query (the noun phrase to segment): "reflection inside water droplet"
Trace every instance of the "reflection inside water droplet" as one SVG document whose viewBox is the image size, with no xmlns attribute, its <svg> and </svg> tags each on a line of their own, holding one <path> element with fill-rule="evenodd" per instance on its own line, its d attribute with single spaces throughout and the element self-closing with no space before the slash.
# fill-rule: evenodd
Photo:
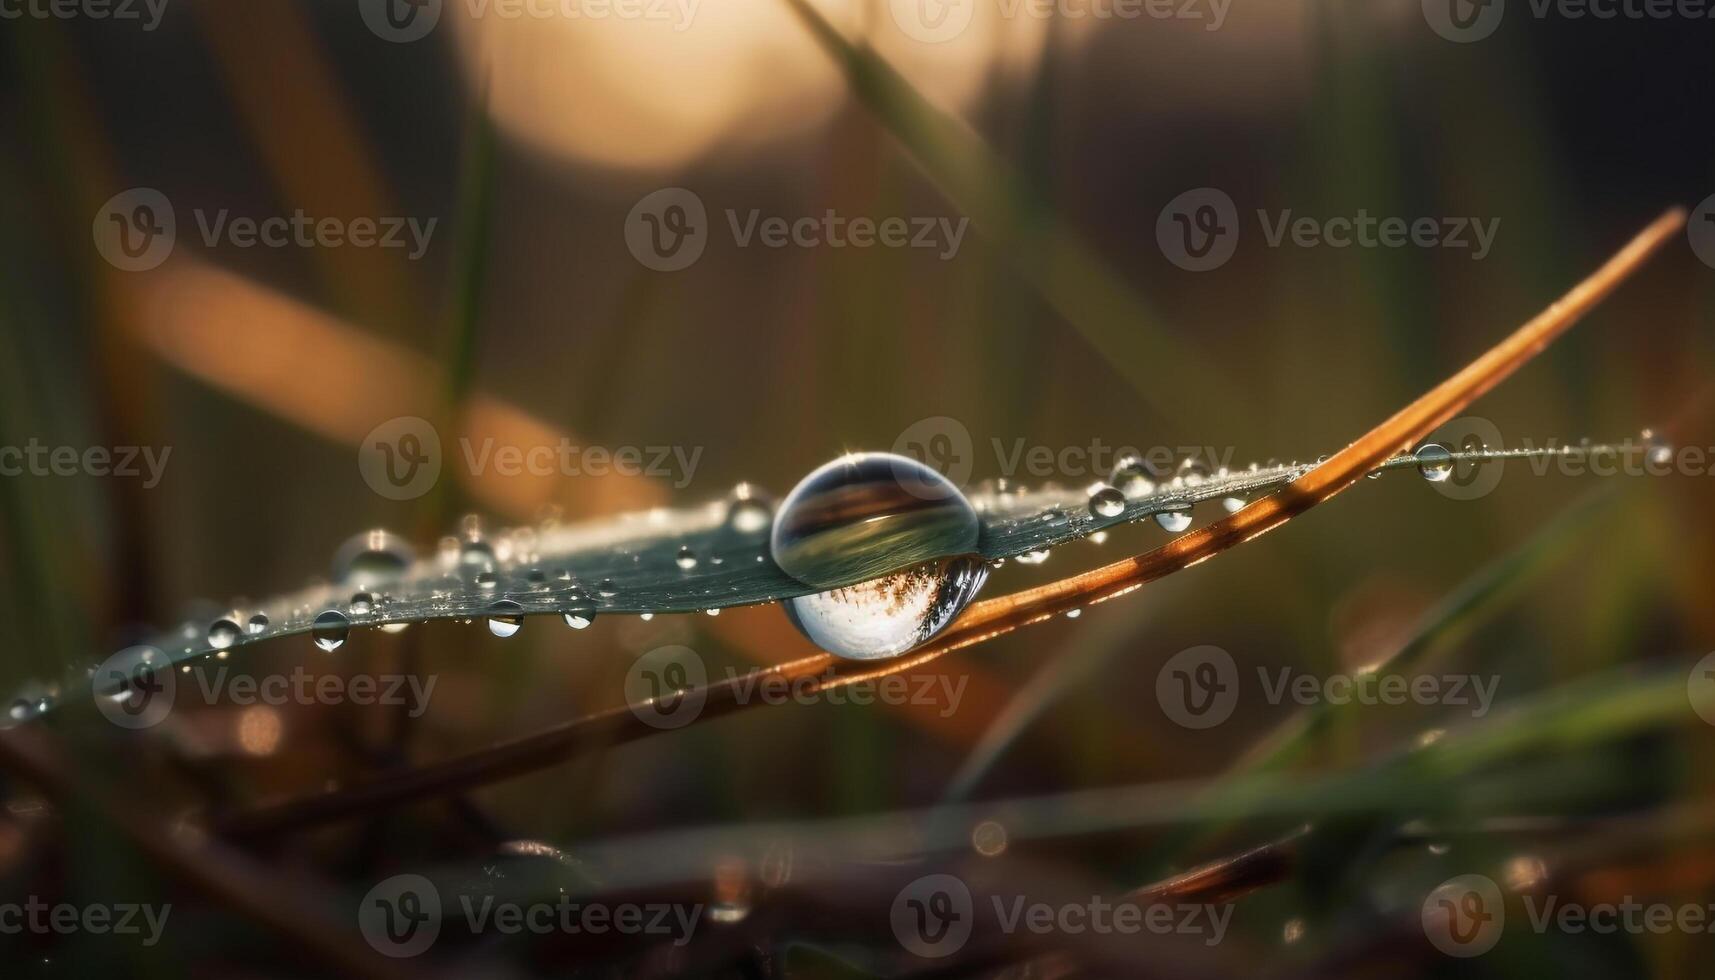
<svg viewBox="0 0 1715 980">
<path fill-rule="evenodd" d="M 214 650 L 224 650 L 232 646 L 237 642 L 241 635 L 239 626 L 231 619 L 222 618 L 210 625 L 207 635 L 207 641 Z"/>
<path fill-rule="evenodd" d="M 487 624 L 490 632 L 497 637 L 506 638 L 515 635 L 523 625 L 523 607 L 516 601 L 503 599 L 489 605 Z"/>
<path fill-rule="evenodd" d="M 1177 533 L 1182 532 L 1189 528 L 1193 519 L 1190 508 L 1158 511 L 1153 517 L 1157 524 L 1164 530 L 1170 533 Z"/>
<path fill-rule="evenodd" d="M 1098 517 L 1109 518 L 1118 517 L 1124 512 L 1126 504 L 1126 496 L 1113 486 L 1099 485 L 1091 490 L 1088 502 L 1091 513 Z"/>
<path fill-rule="evenodd" d="M 988 565 L 974 556 L 933 560 L 871 581 L 789 600 L 782 604 L 791 622 L 822 650 L 851 659 L 880 659 L 896 656 L 926 642 L 947 626 L 974 599 L 987 577 Z"/>
<path fill-rule="evenodd" d="M 1415 455 L 1421 475 L 1430 482 L 1445 482 L 1452 476 L 1454 468 L 1451 454 L 1447 448 L 1437 443 L 1427 443 L 1416 451 Z"/>
<path fill-rule="evenodd" d="M 789 494 L 777 513 L 770 541 L 773 559 L 786 573 L 811 586 L 824 588 L 857 580 L 869 580 L 906 566 L 954 555 L 969 555 L 977 550 L 979 527 L 976 512 L 955 485 L 930 467 L 906 457 L 883 453 L 849 454 L 825 465 L 805 477 Z"/>
<path fill-rule="evenodd" d="M 350 623 L 347 617 L 337 610 L 329 609 L 319 614 L 313 622 L 311 631 L 314 642 L 321 649 L 327 652 L 332 652 L 340 647 L 346 640 L 349 634 Z"/>
</svg>

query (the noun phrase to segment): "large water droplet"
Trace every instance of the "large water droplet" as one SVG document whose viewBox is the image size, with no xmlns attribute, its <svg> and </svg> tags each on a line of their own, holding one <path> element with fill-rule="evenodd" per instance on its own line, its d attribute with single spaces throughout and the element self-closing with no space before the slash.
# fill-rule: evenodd
<svg viewBox="0 0 1715 980">
<path fill-rule="evenodd" d="M 881 659 L 899 655 L 931 639 L 951 622 L 972 601 L 989 574 L 987 564 L 973 555 L 929 561 L 878 579 L 786 601 L 783 606 L 791 622 L 818 647 L 836 655 L 853 659 Z"/>
<path fill-rule="evenodd" d="M 1155 521 L 1162 529 L 1170 533 L 1179 533 L 1184 531 L 1191 525 L 1193 518 L 1192 511 L 1188 508 L 1159 511 L 1153 515 Z"/>
<path fill-rule="evenodd" d="M 977 513 L 956 486 L 936 471 L 914 460 L 893 454 L 869 453 L 846 456 L 824 465 L 805 477 L 790 493 L 778 511 L 771 536 L 771 552 L 776 563 L 790 575 L 815 588 L 878 578 L 902 567 L 977 551 L 979 528 Z"/>
<path fill-rule="evenodd" d="M 337 610 L 330 609 L 322 612 L 313 620 L 311 632 L 314 642 L 318 647 L 327 652 L 332 652 L 340 647 L 347 639 L 350 629 L 350 622 L 344 614 Z"/>
<path fill-rule="evenodd" d="M 214 650 L 224 650 L 234 645 L 241 636 L 240 628 L 232 619 L 222 618 L 211 624 L 207 633 L 207 642 Z"/>
<path fill-rule="evenodd" d="M 1126 499 L 1124 494 L 1114 487 L 1103 484 L 1092 488 L 1088 501 L 1089 509 L 1093 515 L 1104 518 L 1112 518 L 1120 516 L 1125 511 Z"/>
<path fill-rule="evenodd" d="M 505 599 L 495 601 L 489 606 L 487 624 L 492 635 L 503 638 L 515 635 L 523 625 L 523 607 L 516 601 Z"/>
<path fill-rule="evenodd" d="M 1417 450 L 1415 454 L 1419 470 L 1423 477 L 1431 482 L 1445 482 L 1453 475 L 1454 466 L 1451 454 L 1447 448 L 1437 443 L 1426 443 Z"/>
<path fill-rule="evenodd" d="M 377 529 L 356 534 L 342 544 L 334 555 L 332 575 L 334 581 L 357 587 L 368 587 L 397 578 L 404 574 L 416 559 L 415 551 L 406 540 L 387 531 Z"/>
</svg>

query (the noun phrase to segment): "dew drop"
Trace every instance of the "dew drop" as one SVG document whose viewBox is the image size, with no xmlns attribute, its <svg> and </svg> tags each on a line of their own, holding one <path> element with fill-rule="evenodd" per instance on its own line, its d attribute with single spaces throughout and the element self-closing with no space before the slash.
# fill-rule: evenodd
<svg viewBox="0 0 1715 980">
<path fill-rule="evenodd" d="M 1244 508 L 1248 502 L 1244 496 L 1239 494 L 1232 494 L 1223 498 L 1221 503 L 1224 510 L 1228 513 L 1235 513 Z"/>
<path fill-rule="evenodd" d="M 459 559 L 460 563 L 467 566 L 484 567 L 491 565 L 495 557 L 493 547 L 485 540 L 480 537 L 467 537 L 460 545 Z"/>
<path fill-rule="evenodd" d="M 405 573 L 416 560 L 415 550 L 405 539 L 388 531 L 377 529 L 359 533 L 348 539 L 336 550 L 333 560 L 332 581 L 352 586 L 366 587 L 397 578 Z"/>
<path fill-rule="evenodd" d="M 34 712 L 34 703 L 27 699 L 20 698 L 13 701 L 9 708 L 8 713 L 11 720 L 21 722 L 29 719 Z"/>
<path fill-rule="evenodd" d="M 759 489 L 748 483 L 739 483 L 729 497 L 726 519 L 728 525 L 732 530 L 745 534 L 756 534 L 768 528 L 774 519 L 772 506 Z"/>
<path fill-rule="evenodd" d="M 933 560 L 866 582 L 788 600 L 782 605 L 792 624 L 821 649 L 849 659 L 872 660 L 897 656 L 929 640 L 954 620 L 975 597 L 988 576 L 988 565 L 974 555 Z"/>
<path fill-rule="evenodd" d="M 487 624 L 490 632 L 497 637 L 506 638 L 515 635 L 523 625 L 523 607 L 516 601 L 505 599 L 495 601 L 489 606 Z"/>
<path fill-rule="evenodd" d="M 407 622 L 383 624 L 378 628 L 381 632 L 392 635 L 396 635 L 405 631 L 411 624 Z"/>
<path fill-rule="evenodd" d="M 1120 459 L 1111 473 L 1109 483 L 1120 490 L 1128 497 L 1146 496 L 1155 489 L 1155 471 L 1142 457 L 1135 455 L 1127 455 Z"/>
<path fill-rule="evenodd" d="M 327 652 L 332 652 L 342 646 L 349 634 L 350 623 L 346 615 L 337 610 L 329 609 L 319 614 L 313 621 L 311 631 L 314 642 L 321 649 Z"/>
<path fill-rule="evenodd" d="M 1190 508 L 1157 511 L 1153 516 L 1156 523 L 1164 530 L 1170 533 L 1181 533 L 1191 526 L 1193 518 Z"/>
<path fill-rule="evenodd" d="M 654 617 L 654 613 L 647 612 L 639 614 L 639 619 L 644 622 L 650 622 Z"/>
<path fill-rule="evenodd" d="M 1050 549 L 1043 548 L 1029 551 L 1017 556 L 1015 561 L 1025 565 L 1038 565 L 1047 561 L 1050 556 Z"/>
<path fill-rule="evenodd" d="M 1088 501 L 1089 509 L 1094 516 L 1105 518 L 1119 517 L 1125 510 L 1126 500 L 1125 494 L 1113 486 L 1098 484 L 1091 492 Z"/>
<path fill-rule="evenodd" d="M 498 583 L 498 577 L 493 571 L 484 571 L 477 574 L 475 581 L 479 588 L 486 590 L 491 590 L 497 587 Z"/>
<path fill-rule="evenodd" d="M 222 618 L 211 624 L 207 633 L 207 643 L 216 650 L 224 650 L 234 645 L 241 637 L 241 630 L 237 623 L 228 618 Z"/>
<path fill-rule="evenodd" d="M 267 616 L 263 613 L 258 612 L 250 617 L 246 625 L 247 632 L 252 635 L 257 635 L 263 633 L 268 627 L 270 622 Z"/>
<path fill-rule="evenodd" d="M 592 625 L 596 614 L 593 609 L 579 608 L 563 612 L 563 618 L 566 625 L 574 629 L 581 630 L 585 629 Z"/>
<path fill-rule="evenodd" d="M 366 616 L 374 610 L 375 596 L 368 592 L 358 592 L 351 597 L 349 608 L 352 615 L 359 616 Z"/>
<path fill-rule="evenodd" d="M 788 494 L 775 519 L 770 544 L 774 560 L 784 572 L 813 587 L 828 588 L 844 583 L 877 579 L 905 567 L 952 556 L 969 555 L 977 550 L 979 524 L 976 512 L 956 486 L 934 469 L 906 457 L 881 452 L 843 456 L 811 472 Z"/>
<path fill-rule="evenodd" d="M 675 560 L 677 567 L 685 571 L 695 570 L 698 564 L 698 559 L 693 550 L 688 546 L 681 546 Z"/>
<path fill-rule="evenodd" d="M 1427 443 L 1417 449 L 1414 455 L 1421 475 L 1430 482 L 1445 482 L 1452 476 L 1454 469 L 1451 453 L 1442 445 L 1435 443 Z"/>
</svg>

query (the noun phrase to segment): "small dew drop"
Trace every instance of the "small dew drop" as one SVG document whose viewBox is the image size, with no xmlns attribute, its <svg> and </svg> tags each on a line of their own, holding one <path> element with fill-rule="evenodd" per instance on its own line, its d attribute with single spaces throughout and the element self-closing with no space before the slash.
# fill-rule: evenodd
<svg viewBox="0 0 1715 980">
<path fill-rule="evenodd" d="M 645 622 L 651 621 L 654 617 L 654 613 L 646 612 L 640 614 L 639 619 Z"/>
<path fill-rule="evenodd" d="M 1170 533 L 1179 533 L 1185 531 L 1193 523 L 1192 511 L 1188 508 L 1156 512 L 1153 516 L 1156 523 L 1164 530 Z"/>
<path fill-rule="evenodd" d="M 475 580 L 478 587 L 487 590 L 491 590 L 497 587 L 498 583 L 498 577 L 493 571 L 484 571 L 477 574 Z"/>
<path fill-rule="evenodd" d="M 240 627 L 232 619 L 222 618 L 210 625 L 207 635 L 208 644 L 216 650 L 224 650 L 234 645 L 241 637 Z"/>
<path fill-rule="evenodd" d="M 349 608 L 352 615 L 359 616 L 364 616 L 369 614 L 373 611 L 375 599 L 374 594 L 367 592 L 358 592 L 351 597 Z"/>
<path fill-rule="evenodd" d="M 1243 495 L 1235 494 L 1226 496 L 1222 500 L 1222 507 L 1228 514 L 1235 513 L 1244 508 L 1248 502 Z"/>
<path fill-rule="evenodd" d="M 689 571 L 695 569 L 698 564 L 698 559 L 693 550 L 688 546 L 681 546 L 674 561 L 680 570 Z"/>
<path fill-rule="evenodd" d="M 359 533 L 345 541 L 335 553 L 332 572 L 333 581 L 352 586 L 365 587 L 402 576 L 416 559 L 415 551 L 406 539 L 385 530 L 376 529 Z"/>
<path fill-rule="evenodd" d="M 496 601 L 489 606 L 487 624 L 490 632 L 497 637 L 506 638 L 517 634 L 523 625 L 522 605 L 512 600 L 503 599 Z"/>
<path fill-rule="evenodd" d="M 1446 447 L 1436 443 L 1427 443 L 1417 449 L 1414 455 L 1417 462 L 1419 471 L 1426 480 L 1437 483 L 1447 481 L 1453 474 L 1454 466 L 1451 454 Z"/>
<path fill-rule="evenodd" d="M 262 634 L 268 627 L 270 622 L 268 618 L 265 614 L 259 612 L 251 616 L 246 624 L 247 632 L 253 635 Z"/>
<path fill-rule="evenodd" d="M 1119 517 L 1125 510 L 1126 498 L 1122 492 L 1111 486 L 1101 484 L 1093 488 L 1088 500 L 1089 509 L 1094 516 L 1105 518 Z"/>
<path fill-rule="evenodd" d="M 381 632 L 394 635 L 404 632 L 411 624 L 407 622 L 385 624 L 379 627 Z"/>
<path fill-rule="evenodd" d="M 1155 490 L 1155 473 L 1153 469 L 1142 457 L 1135 455 L 1128 455 L 1119 460 L 1111 473 L 1109 483 L 1120 490 L 1126 496 L 1132 498 L 1148 495 Z"/>
<path fill-rule="evenodd" d="M 595 617 L 595 611 L 588 609 L 577 609 L 564 612 L 563 617 L 565 624 L 573 629 L 582 630 L 592 625 Z"/>
<path fill-rule="evenodd" d="M 350 622 L 346 615 L 337 610 L 329 609 L 319 614 L 313 621 L 311 631 L 314 642 L 323 651 L 334 652 L 349 638 Z"/>
<path fill-rule="evenodd" d="M 748 483 L 740 483 L 734 489 L 729 498 L 726 520 L 732 530 L 746 534 L 755 534 L 764 531 L 772 524 L 773 512 L 771 505 L 757 488 Z"/>
<path fill-rule="evenodd" d="M 1021 564 L 1030 565 L 1038 565 L 1047 561 L 1050 556 L 1050 550 L 1045 548 L 1029 551 L 1017 556 L 1015 560 Z"/>
<path fill-rule="evenodd" d="M 1082 615 L 1082 610 L 1078 608 L 1074 608 L 1066 611 L 1064 615 L 1068 619 L 1077 619 Z"/>
</svg>

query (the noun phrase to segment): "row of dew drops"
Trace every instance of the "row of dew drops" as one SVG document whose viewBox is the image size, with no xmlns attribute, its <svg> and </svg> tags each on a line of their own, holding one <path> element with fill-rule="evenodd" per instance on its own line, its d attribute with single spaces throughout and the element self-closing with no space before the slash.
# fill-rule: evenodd
<svg viewBox="0 0 1715 980">
<path fill-rule="evenodd" d="M 581 630 L 593 625 L 598 604 L 617 595 L 612 579 L 603 578 L 590 590 L 566 567 L 551 572 L 537 564 L 535 527 L 525 526 L 491 540 L 474 514 L 463 519 L 460 534 L 442 537 L 436 557 L 444 573 L 430 593 L 447 612 L 453 609 L 452 599 L 468 581 L 485 591 L 499 588 L 501 567 L 514 563 L 527 567 L 524 578 L 529 590 L 543 593 L 570 628 Z M 334 581 L 355 588 L 344 608 L 300 606 L 295 614 L 309 618 L 311 640 L 323 651 L 334 652 L 348 640 L 354 620 L 384 616 L 394 597 L 376 587 L 407 574 L 417 561 L 415 550 L 403 538 L 382 529 L 355 534 L 335 552 Z M 1213 473 L 1194 456 L 1166 471 L 1136 455 L 1120 459 L 1107 480 L 1088 487 L 1087 506 L 1091 519 L 1111 520 L 1122 516 L 1130 503 L 1164 489 L 1191 487 L 1230 476 L 1225 468 Z M 186 656 L 195 653 L 194 641 L 200 634 L 219 660 L 243 640 L 261 638 L 275 625 L 264 611 L 244 615 L 236 610 L 216 619 L 202 632 L 189 622 L 180 628 Z M 774 522 L 774 503 L 751 484 L 739 484 L 725 499 L 725 526 L 747 536 L 764 532 Z M 22 722 L 52 709 L 59 696 L 59 685 L 28 685 L 9 705 L 7 715 L 12 722 Z M 527 609 L 514 598 L 498 598 L 487 607 L 486 624 L 493 635 L 504 638 L 520 632 Z M 1426 443 L 1414 453 L 1417 470 L 1430 482 L 1444 482 L 1454 474 L 1455 454 L 1438 443 Z M 1183 504 L 1148 515 L 1166 532 L 1181 533 L 1193 524 L 1192 506 Z M 674 560 L 680 571 L 697 569 L 702 561 L 688 544 L 680 546 Z M 1015 559 L 1022 564 L 1041 564 L 1050 556 L 1048 547 L 1025 552 Z M 1237 492 L 1221 498 L 1223 510 L 1234 514 L 1249 502 Z M 538 524 L 545 532 L 558 527 L 559 513 L 550 511 Z M 385 633 L 401 633 L 411 624 L 398 621 L 377 626 Z M 1023 491 L 1001 479 L 993 485 L 1003 494 Z M 1098 545 L 1106 539 L 1105 530 L 1087 534 Z M 708 608 L 705 613 L 718 616 L 719 608 Z M 997 568 L 1005 559 L 991 560 Z M 94 666 L 85 675 L 94 678 Z"/>
</svg>

